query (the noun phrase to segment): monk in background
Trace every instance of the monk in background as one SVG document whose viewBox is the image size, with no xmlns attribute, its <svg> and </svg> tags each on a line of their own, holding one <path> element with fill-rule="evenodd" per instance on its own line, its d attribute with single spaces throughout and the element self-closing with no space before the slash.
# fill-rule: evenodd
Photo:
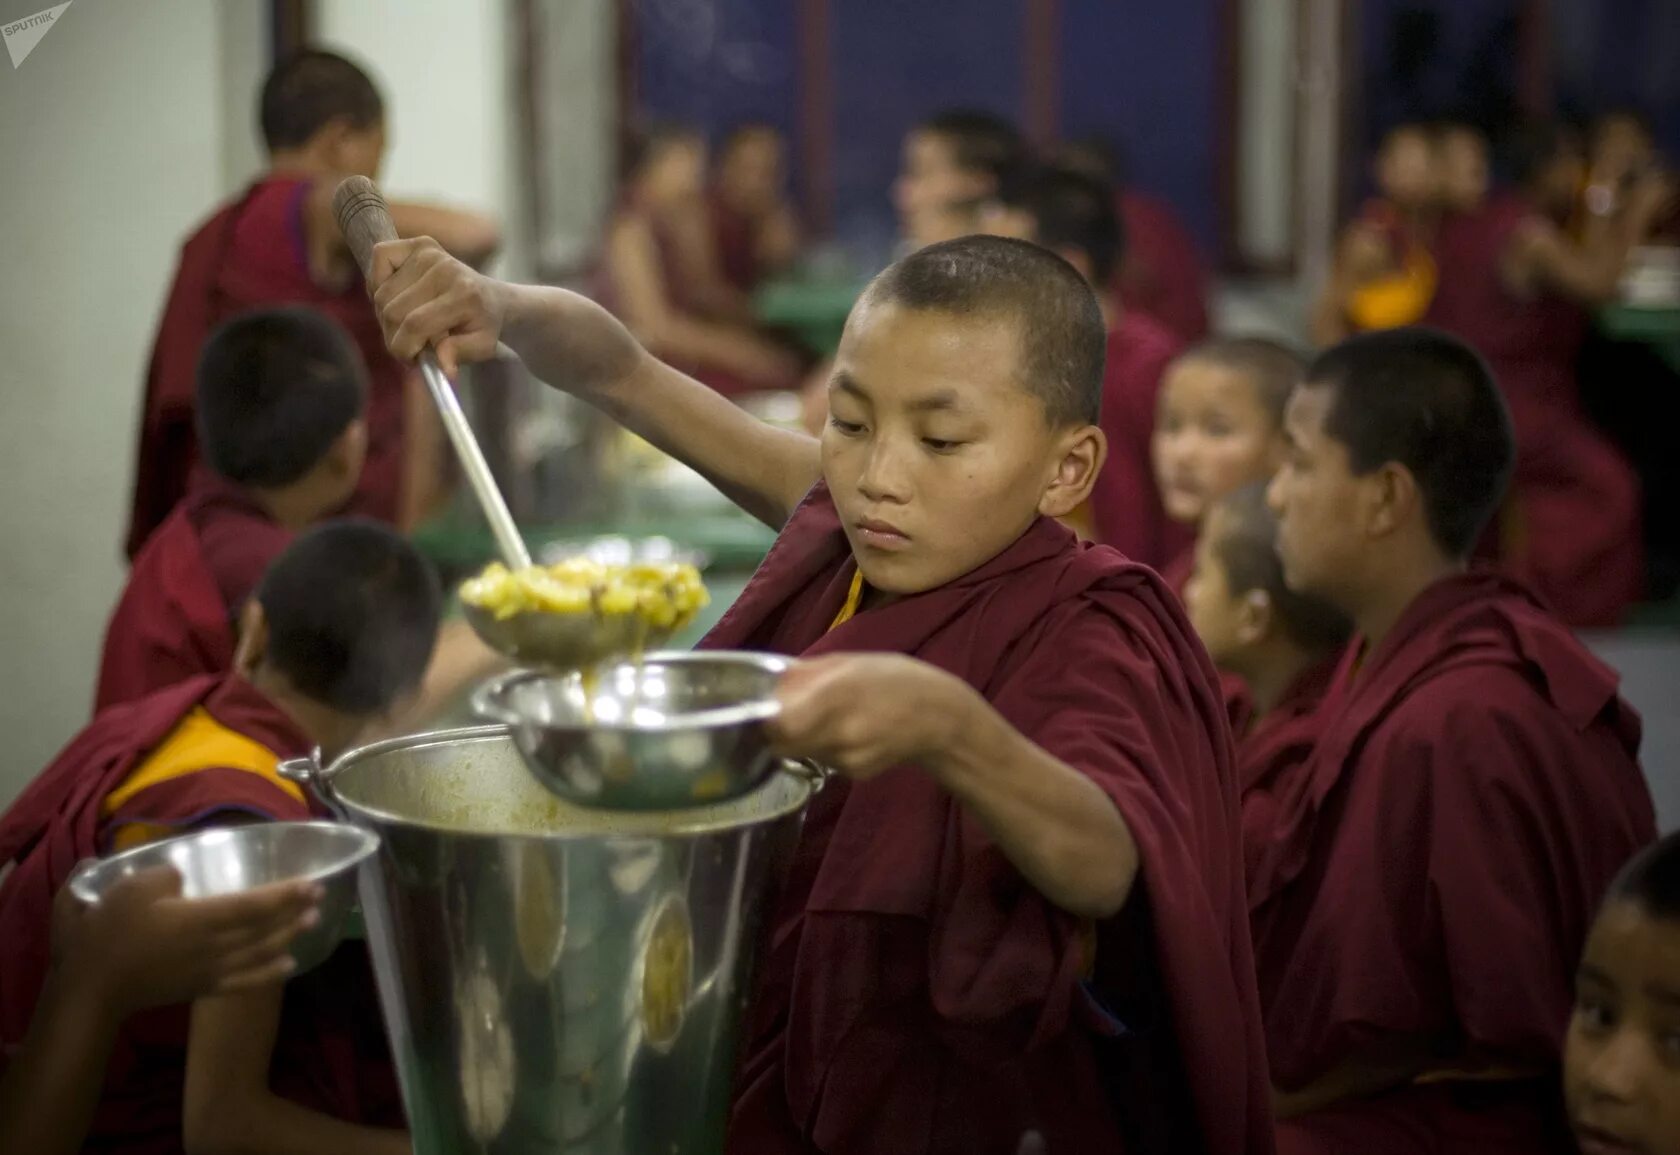
<svg viewBox="0 0 1680 1155">
<path fill-rule="evenodd" d="M 1569 1151 L 1557 1076 L 1575 966 L 1597 903 L 1622 863 L 1656 835 L 1652 803 L 1637 758 L 1641 721 L 1618 693 L 1618 678 L 1529 592 L 1506 577 L 1466 570 L 1466 558 L 1499 504 L 1516 458 L 1510 418 L 1489 369 L 1468 346 L 1433 330 L 1397 329 L 1355 337 L 1318 357 L 1288 407 L 1289 453 L 1271 488 L 1284 578 L 1292 590 L 1336 606 L 1357 632 L 1319 710 L 1325 722 L 1311 756 L 1271 786 L 1269 822 L 1244 821 L 1250 849 L 1249 898 L 1282 1151 L 1489 1155 Z"/>
<path fill-rule="evenodd" d="M 1100 301 L 1107 331 L 1100 424 L 1110 449 L 1086 514 L 1086 535 L 1117 549 L 1131 559 L 1157 569 L 1193 543 L 1193 531 L 1181 531 L 1166 518 L 1149 463 L 1149 449 L 1163 371 L 1183 347 L 1177 338 L 1145 315 L 1125 309 L 1108 289 L 1127 242 L 1109 188 L 1077 171 L 1042 167 L 1005 183 L 995 209 L 988 213 L 988 229 L 995 234 L 1033 241 L 1065 259 L 1085 277 Z"/>
<path fill-rule="evenodd" d="M 1482 130 L 1468 121 L 1449 118 L 1436 123 L 1434 127 L 1438 167 L 1438 195 L 1443 215 L 1462 215 L 1475 212 L 1484 204 L 1491 185 L 1491 163 L 1488 139 Z"/>
<path fill-rule="evenodd" d="M 442 496 L 441 434 L 434 408 L 419 381 L 386 353 L 357 272 L 330 208 L 337 183 L 349 174 L 376 178 L 386 149 L 387 118 L 383 98 L 367 74 L 347 58 L 308 48 L 277 63 L 262 87 L 259 116 L 269 170 L 195 231 L 183 248 L 152 350 L 146 383 L 130 523 L 125 550 L 130 561 L 183 496 L 199 460 L 193 407 L 195 372 L 203 345 L 218 324 L 253 307 L 295 304 L 321 311 L 345 329 L 360 351 L 367 379 L 367 460 L 349 510 L 405 527 L 418 523 Z M 396 202 L 391 211 L 400 236 L 431 235 L 458 256 L 476 265 L 487 261 L 501 243 L 496 223 L 477 214 L 427 205 Z"/>
<path fill-rule="evenodd" d="M 1515 428 L 1517 459 L 1512 502 L 1497 531 L 1500 561 L 1576 627 L 1614 626 L 1645 588 L 1639 481 L 1625 459 L 1584 416 L 1576 370 L 1589 325 L 1589 309 L 1613 299 L 1629 255 L 1670 200 L 1672 188 L 1659 173 L 1643 175 L 1623 199 L 1599 200 L 1579 240 L 1565 230 L 1585 173 L 1581 144 L 1572 131 L 1555 126 L 1536 126 L 1512 141 L 1517 185 L 1494 196 L 1480 212 L 1447 222 L 1437 242 L 1441 281 L 1429 314 L 1431 322 L 1471 343 L 1487 360 L 1509 405 Z"/>
<path fill-rule="evenodd" d="M 1267 502 L 1266 483 L 1240 488 L 1216 500 L 1201 523 L 1192 572 L 1184 589 L 1185 609 L 1217 668 L 1236 684 L 1227 683 L 1237 753 L 1245 833 L 1245 856 L 1253 862 L 1263 846 L 1274 819 L 1273 791 L 1313 752 L 1326 721 L 1319 708 L 1342 658 L 1351 628 L 1344 614 L 1320 599 L 1288 589 L 1276 548 L 1278 523 Z"/>
<path fill-rule="evenodd" d="M 1127 311 L 1146 315 L 1186 343 L 1202 340 L 1210 331 L 1208 306 L 1209 276 L 1198 244 L 1170 205 L 1136 188 L 1128 179 L 1119 150 L 1110 142 L 1100 137 L 1067 143 L 1055 153 L 1057 163 L 1083 172 L 1115 189 L 1116 207 L 1127 242 L 1126 253 L 1115 273 L 1114 287 Z"/>
<path fill-rule="evenodd" d="M 436 578 L 414 548 L 386 527 L 360 519 L 319 525 L 295 541 L 269 570 L 245 611 L 233 670 L 201 676 L 105 711 L 78 735 L 0 818 L 0 1003 L 0 1039 L 9 1049 L 23 1038 L 47 977 L 50 916 L 54 897 L 79 861 L 195 829 L 238 822 L 310 819 L 316 811 L 299 786 L 278 776 L 277 762 L 319 749 L 328 760 L 355 744 L 418 687 L 437 633 L 441 598 Z M 348 942 L 317 970 L 287 985 L 209 999 L 130 1019 L 120 1032 L 88 1147 L 144 1155 L 227 1149 L 262 1155 L 408 1155 L 401 1101 L 382 1030 L 365 947 Z"/>
<path fill-rule="evenodd" d="M 976 110 L 955 109 L 936 114 L 914 127 L 904 138 L 900 172 L 891 191 L 905 247 L 911 250 L 981 231 L 981 210 L 998 193 L 1002 183 L 1027 162 L 1027 151 L 1017 129 L 1002 117 Z"/>
<path fill-rule="evenodd" d="M 507 285 L 484 278 L 422 240 L 375 247 L 376 300 L 399 357 L 434 345 L 444 366 L 491 355 L 504 340 L 539 378 L 566 387 L 699 472 L 780 533 L 765 562 L 705 645 L 799 656 L 779 690 L 778 745 L 836 770 L 810 810 L 749 1002 L 728 1149 L 746 1155 L 793 1153 L 939 1155 L 1194 1150 L 1220 1155 L 1271 1150 L 1258 1015 L 1251 984 L 1230 744 L 1214 673 L 1173 595 L 1153 573 L 1057 524 L 1090 496 L 1106 450 L 1098 421 L 1105 333 L 1101 310 L 1085 278 L 1054 254 L 1027 242 L 982 236 L 926 247 L 877 276 L 852 312 L 835 361 L 828 426 L 820 440 L 763 424 L 650 356 L 604 311 L 565 290 Z"/>
<path fill-rule="evenodd" d="M 1394 127 L 1382 139 L 1372 165 L 1377 195 L 1366 202 L 1340 238 L 1330 276 L 1315 305 L 1311 324 L 1313 339 L 1320 345 L 1332 344 L 1351 333 L 1414 324 L 1423 318 L 1433 297 L 1438 273 L 1431 249 L 1442 204 L 1443 169 L 1438 136 L 1423 122 L 1407 122 Z"/>
<path fill-rule="evenodd" d="M 199 364 L 195 406 L 198 440 L 207 468 L 196 473 L 187 494 L 138 553 L 106 631 L 95 703 L 96 712 L 204 674 L 221 674 L 232 667 L 238 617 L 266 570 L 298 532 L 342 508 L 360 481 L 367 445 L 364 362 L 347 334 L 325 315 L 296 307 L 255 311 L 226 322 L 208 340 Z"/>
<path fill-rule="evenodd" d="M 1271 339 L 1247 335 L 1207 338 L 1179 355 L 1168 367 L 1162 381 L 1150 447 L 1155 482 L 1166 518 L 1182 530 L 1196 535 L 1213 503 L 1245 486 L 1270 482 L 1286 451 L 1282 422 L 1287 401 L 1304 374 L 1305 363 L 1299 353 Z M 1161 574 L 1175 590 L 1183 591 L 1193 564 L 1194 549 L 1185 547 L 1165 561 Z"/>
<path fill-rule="evenodd" d="M 718 146 L 708 204 L 713 247 L 721 277 L 747 300 L 762 281 L 788 268 L 798 256 L 801 240 L 798 219 L 787 196 L 786 145 L 781 133 L 772 125 L 751 122 L 734 128 Z"/>
<path fill-rule="evenodd" d="M 620 202 L 608 227 L 597 295 L 651 351 L 728 397 L 761 390 L 793 388 L 801 369 L 797 356 L 750 328 L 747 298 L 722 279 L 707 230 L 705 199 L 706 146 L 698 131 L 679 124 L 651 127 L 638 138 L 625 158 L 625 179 Z"/>
</svg>

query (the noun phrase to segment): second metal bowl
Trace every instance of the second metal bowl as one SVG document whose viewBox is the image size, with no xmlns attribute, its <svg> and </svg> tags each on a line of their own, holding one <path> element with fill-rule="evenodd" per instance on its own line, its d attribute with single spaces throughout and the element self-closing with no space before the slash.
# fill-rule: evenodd
<svg viewBox="0 0 1680 1155">
<path fill-rule="evenodd" d="M 736 652 L 652 653 L 639 663 L 626 662 L 596 671 L 593 678 L 517 670 L 486 683 L 473 695 L 473 707 L 480 716 L 504 724 L 536 777 L 554 794 L 578 804 L 617 810 L 681 809 L 718 802 L 744 794 L 763 782 L 777 767 L 766 724 L 780 712 L 774 688 L 791 663 L 776 656 Z"/>
<path fill-rule="evenodd" d="M 379 837 L 356 826 L 334 822 L 261 822 L 244 825 L 210 829 L 152 843 L 84 865 L 67 881 L 72 893 L 83 902 L 95 903 L 116 884 L 140 872 L 162 866 L 172 866 L 182 878 L 181 896 L 188 899 L 233 894 L 284 881 L 311 880 L 323 887 L 317 923 L 294 938 L 290 951 L 296 966 L 294 977 L 325 961 L 341 941 L 357 894 L 356 868 L 379 849 Z"/>
</svg>

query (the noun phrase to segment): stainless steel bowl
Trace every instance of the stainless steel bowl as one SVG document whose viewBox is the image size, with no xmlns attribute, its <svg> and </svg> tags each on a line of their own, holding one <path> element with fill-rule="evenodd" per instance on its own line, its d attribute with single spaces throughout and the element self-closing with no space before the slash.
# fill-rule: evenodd
<svg viewBox="0 0 1680 1155">
<path fill-rule="evenodd" d="M 379 837 L 368 831 L 339 822 L 264 822 L 206 830 L 149 844 L 84 865 L 67 882 L 73 894 L 83 902 L 95 903 L 117 883 L 141 871 L 165 865 L 175 868 L 182 880 L 181 895 L 189 899 L 237 893 L 285 880 L 316 881 L 323 889 L 318 922 L 295 939 L 290 952 L 296 965 L 295 977 L 324 961 L 339 944 L 355 902 L 357 868 L 379 848 Z"/>
<path fill-rule="evenodd" d="M 666 810 L 705 805 L 740 796 L 763 782 L 779 764 L 771 748 L 766 724 L 780 712 L 774 688 L 790 662 L 771 655 L 729 652 L 653 653 L 639 663 L 622 663 L 596 671 L 593 678 L 518 670 L 487 682 L 473 696 L 473 708 L 480 716 L 504 724 L 536 777 L 555 795 L 578 804 L 617 810 Z"/>
</svg>

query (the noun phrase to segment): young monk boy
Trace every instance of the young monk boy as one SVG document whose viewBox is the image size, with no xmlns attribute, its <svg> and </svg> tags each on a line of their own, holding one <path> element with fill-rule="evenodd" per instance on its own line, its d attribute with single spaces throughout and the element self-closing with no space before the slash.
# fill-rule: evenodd
<svg viewBox="0 0 1680 1155">
<path fill-rule="evenodd" d="M 425 512 L 436 491 L 441 443 L 429 397 L 387 353 L 331 211 L 330 198 L 339 180 L 350 174 L 376 176 L 385 150 L 387 124 L 383 100 L 370 78 L 352 62 L 330 52 L 309 48 L 278 62 L 263 86 L 258 117 L 270 164 L 267 172 L 194 232 L 184 246 L 154 343 L 145 389 L 127 554 L 131 560 L 184 494 L 199 457 L 193 408 L 195 371 L 204 343 L 219 322 L 258 306 L 296 304 L 320 310 L 344 327 L 360 350 L 368 380 L 368 462 L 355 491 L 355 512 L 409 525 Z M 463 259 L 480 264 L 499 246 L 495 223 L 475 214 L 432 206 L 398 203 L 391 208 L 400 235 L 430 234 Z"/>
<path fill-rule="evenodd" d="M 1579 627 L 1615 625 L 1644 587 L 1639 483 L 1630 465 L 1584 415 L 1575 368 L 1589 327 L 1588 307 L 1613 297 L 1630 251 L 1647 233 L 1670 193 L 1662 177 L 1647 173 L 1619 200 L 1598 200 L 1580 239 L 1564 232 L 1585 172 L 1580 142 L 1569 130 L 1547 125 L 1518 136 L 1513 149 L 1519 187 L 1496 195 L 1478 212 L 1451 222 L 1441 232 L 1437 248 L 1441 279 L 1429 320 L 1471 343 L 1489 360 L 1516 423 L 1517 464 L 1511 504 L 1499 528 L 1501 561 L 1553 605 L 1566 622 Z"/>
<path fill-rule="evenodd" d="M 1212 337 L 1186 350 L 1169 365 L 1163 377 L 1149 449 L 1155 483 L 1165 518 L 1193 534 L 1214 502 L 1244 486 L 1270 481 L 1284 454 L 1283 415 L 1288 398 L 1302 376 L 1306 365 L 1298 353 L 1279 343 L 1259 336 Z M 1193 560 L 1193 551 L 1185 548 L 1165 561 L 1162 573 L 1172 587 L 1183 591 Z"/>
<path fill-rule="evenodd" d="M 140 697 L 200 674 L 224 672 L 232 667 L 236 620 L 265 571 L 297 532 L 339 510 L 357 486 L 366 452 L 365 381 L 360 355 L 344 331 L 324 315 L 301 307 L 256 310 L 225 323 L 210 338 L 199 361 L 195 405 L 198 436 L 207 467 L 195 476 L 185 497 L 138 553 L 106 633 L 95 710 Z"/>
<path fill-rule="evenodd" d="M 990 232 L 1032 241 L 1058 254 L 1082 274 L 1097 294 L 1107 330 L 1100 422 L 1109 451 L 1093 493 L 1090 520 L 1096 539 L 1117 548 L 1130 559 L 1158 569 L 1181 552 L 1187 553 L 1194 540 L 1194 529 L 1181 529 L 1167 520 L 1149 463 L 1150 442 L 1163 371 L 1183 347 L 1177 338 L 1148 317 L 1123 308 L 1107 290 L 1125 246 L 1111 190 L 1087 176 L 1072 170 L 1044 168 L 1004 183 L 996 210 L 988 214 Z"/>
<path fill-rule="evenodd" d="M 399 357 L 434 343 L 444 364 L 488 356 L 504 340 L 540 378 L 567 387 L 700 472 L 781 533 L 769 557 L 707 642 L 804 658 L 781 688 L 780 744 L 837 770 L 815 801 L 759 967 L 729 1140 L 732 1152 L 1009 1154 L 1034 1130 L 1050 1152 L 1270 1149 L 1262 1058 L 1249 982 L 1230 750 L 1213 672 L 1172 595 L 1151 572 L 1106 549 L 1082 545 L 1056 521 L 1088 498 L 1105 453 L 1097 418 L 1105 337 L 1101 311 L 1084 278 L 1053 254 L 1025 242 L 977 236 L 924 248 L 881 273 L 855 307 L 835 361 L 828 426 L 819 440 L 766 426 L 651 358 L 603 310 L 562 290 L 500 284 L 480 276 L 425 240 L 376 247 L 375 299 Z"/>
<path fill-rule="evenodd" d="M 1350 628 L 1344 615 L 1319 599 L 1288 589 L 1276 551 L 1277 521 L 1267 503 L 1265 483 L 1243 487 L 1213 502 L 1201 524 L 1192 571 L 1183 593 L 1187 614 L 1218 669 L 1237 680 L 1242 692 L 1232 704 L 1245 831 L 1253 825 L 1252 836 L 1245 837 L 1245 854 L 1254 857 L 1273 819 L 1272 789 L 1310 754 L 1325 722 L 1318 709 L 1342 656 Z"/>
<path fill-rule="evenodd" d="M 12 1046 L 24 1037 L 48 972 L 49 921 L 53 899 L 77 861 L 189 829 L 228 822 L 307 819 L 313 810 L 299 787 L 278 777 L 276 762 L 320 747 L 328 757 L 345 749 L 419 685 L 437 631 L 440 596 L 434 575 L 410 544 L 377 523 L 353 521 L 320 525 L 295 541 L 270 568 L 244 615 L 233 671 L 199 677 L 101 713 L 0 817 L 0 926 L 0 1041 Z M 408 1152 L 394 1076 L 384 1049 L 365 955 L 352 946 L 289 986 L 200 1001 L 176 1007 L 130 1020 L 119 1033 L 89 1145 L 133 1155 L 200 1150 L 361 1155 Z"/>
<path fill-rule="evenodd" d="M 1405 122 L 1391 129 L 1381 140 L 1372 166 L 1378 195 L 1364 204 L 1342 235 L 1331 272 L 1313 313 L 1313 338 L 1320 344 L 1330 344 L 1350 333 L 1416 323 L 1425 315 L 1435 290 L 1438 272 L 1431 250 L 1441 206 L 1442 169 L 1436 135 L 1422 122 Z"/>
<path fill-rule="evenodd" d="M 1436 124 L 1435 132 L 1438 173 L 1437 192 L 1442 213 L 1448 216 L 1473 213 L 1481 207 L 1488 193 L 1491 181 L 1491 164 L 1488 139 L 1481 129 L 1466 120 L 1446 119 Z"/>
<path fill-rule="evenodd" d="M 1576 982 L 1576 998 L 1565 1049 L 1564 1081 L 1574 1135 L 1583 1155 L 1646 1155 L 1680 1151 L 1680 834 L 1670 834 L 1635 858 L 1613 884 L 1588 937 Z"/>
<path fill-rule="evenodd" d="M 798 254 L 800 235 L 797 218 L 786 194 L 786 146 L 781 132 L 771 124 L 749 123 L 734 128 L 718 146 L 708 203 L 710 232 L 720 273 L 737 292 L 749 295 L 764 279 L 786 268 Z"/>
<path fill-rule="evenodd" d="M 1290 589 L 1327 600 L 1353 620 L 1357 634 L 1320 710 L 1326 723 L 1311 757 L 1272 786 L 1274 814 L 1250 869 L 1249 896 L 1282 1151 L 1545 1153 L 1564 1144 L 1556 1080 L 1575 964 L 1595 907 L 1618 867 L 1655 835 L 1652 804 L 1637 761 L 1640 719 L 1617 694 L 1617 678 L 1526 590 L 1501 576 L 1466 572 L 1465 561 L 1509 480 L 1514 454 L 1510 420 L 1488 368 L 1468 347 L 1434 330 L 1402 329 L 1358 336 L 1320 355 L 1290 403 L 1286 424 L 1291 449 L 1270 490 L 1279 518 L 1278 550 Z"/>
<path fill-rule="evenodd" d="M 146 1009 L 261 987 L 284 980 L 294 968 L 288 950 L 292 940 L 318 920 L 319 885 L 305 881 L 275 884 L 238 894 L 199 899 L 180 898 L 181 878 L 169 867 L 143 872 L 114 885 L 96 905 L 83 905 L 65 889 L 54 903 L 51 968 L 24 1041 L 0 1073 L 0 1150 L 38 1155 L 72 1155 L 81 1149 L 94 1113 L 116 1033 L 130 1014 Z"/>
<path fill-rule="evenodd" d="M 900 172 L 892 191 L 903 237 L 913 248 L 952 239 L 979 230 L 978 208 L 997 193 L 1003 180 L 1025 161 L 1025 148 L 1016 129 L 1005 120 L 987 112 L 952 109 L 929 118 L 912 129 L 905 138 Z"/>
</svg>

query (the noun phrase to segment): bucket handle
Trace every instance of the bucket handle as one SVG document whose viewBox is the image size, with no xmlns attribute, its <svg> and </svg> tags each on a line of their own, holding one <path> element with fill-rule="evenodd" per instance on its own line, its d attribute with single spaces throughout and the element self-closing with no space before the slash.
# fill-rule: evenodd
<svg viewBox="0 0 1680 1155">
<path fill-rule="evenodd" d="M 509 683 L 527 676 L 529 671 L 522 669 L 514 669 L 495 676 L 477 686 L 472 692 L 469 699 L 469 708 L 476 717 L 510 727 L 518 724 L 522 720 L 502 704 Z"/>
<path fill-rule="evenodd" d="M 340 817 L 344 816 L 335 793 L 331 788 L 330 781 L 334 773 L 333 767 L 323 767 L 321 763 L 321 749 L 317 746 L 306 756 L 279 761 L 275 770 L 281 778 L 307 788 Z"/>
</svg>

